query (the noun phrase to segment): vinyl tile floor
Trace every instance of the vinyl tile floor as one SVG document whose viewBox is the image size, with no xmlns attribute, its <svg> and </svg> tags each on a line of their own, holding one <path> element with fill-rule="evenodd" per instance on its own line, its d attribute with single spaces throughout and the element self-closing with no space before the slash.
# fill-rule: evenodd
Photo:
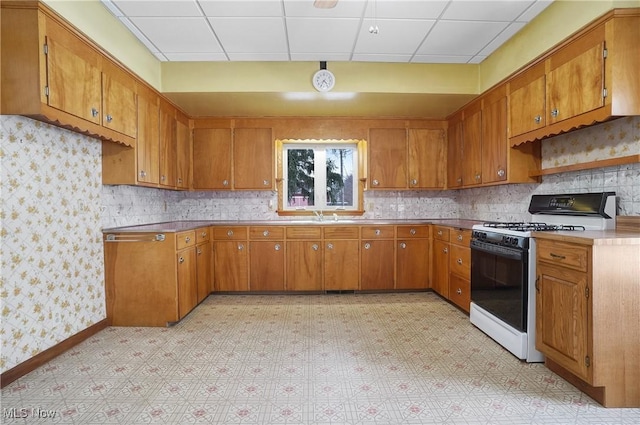
<svg viewBox="0 0 640 425">
<path fill-rule="evenodd" d="M 409 293 L 292 295 L 211 295 L 178 324 L 168 328 L 108 328 L 1 390 L 2 423 L 117 424 L 334 424 L 640 424 L 640 409 L 606 409 L 540 364 L 523 363 L 469 323 L 468 316 L 432 292 Z"/>
</svg>

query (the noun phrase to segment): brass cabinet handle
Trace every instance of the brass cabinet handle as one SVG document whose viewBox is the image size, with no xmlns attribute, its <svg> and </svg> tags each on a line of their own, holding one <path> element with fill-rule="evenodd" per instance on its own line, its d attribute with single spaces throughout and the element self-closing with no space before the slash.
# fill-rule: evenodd
<svg viewBox="0 0 640 425">
<path fill-rule="evenodd" d="M 185 241 L 186 243 L 190 243 L 191 239 L 188 235 L 186 238 L 185 236 Z"/>
<path fill-rule="evenodd" d="M 555 259 L 562 260 L 566 259 L 566 257 L 562 255 L 560 255 L 556 254 L 552 252 L 548 255 L 553 258 Z"/>
</svg>

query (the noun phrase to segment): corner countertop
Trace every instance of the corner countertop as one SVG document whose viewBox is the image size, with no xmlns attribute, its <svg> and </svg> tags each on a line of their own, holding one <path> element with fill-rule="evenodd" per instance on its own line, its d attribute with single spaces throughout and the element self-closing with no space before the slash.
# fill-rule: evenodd
<svg viewBox="0 0 640 425">
<path fill-rule="evenodd" d="M 556 241 L 592 245 L 640 245 L 640 232 L 624 230 L 589 230 L 585 231 L 563 231 L 541 232 L 532 232 L 532 238 L 550 240 Z"/>
<path fill-rule="evenodd" d="M 118 227 L 104 228 L 102 233 L 174 233 L 192 230 L 199 228 L 211 226 L 284 226 L 300 225 L 309 226 L 359 225 L 363 226 L 370 225 L 400 225 L 423 224 L 433 224 L 464 229 L 470 229 L 474 225 L 482 221 L 451 219 L 415 219 L 409 220 L 387 219 L 347 219 L 334 221 L 329 219 L 323 221 L 295 219 L 288 220 L 271 220 L 265 221 L 255 220 L 221 221 L 208 220 L 194 221 L 175 221 Z"/>
</svg>

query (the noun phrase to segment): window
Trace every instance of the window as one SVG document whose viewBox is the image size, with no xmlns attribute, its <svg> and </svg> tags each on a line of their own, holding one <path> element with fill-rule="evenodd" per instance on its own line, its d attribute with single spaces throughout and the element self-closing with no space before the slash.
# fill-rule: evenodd
<svg viewBox="0 0 640 425">
<path fill-rule="evenodd" d="M 278 186 L 281 196 L 279 196 L 279 211 L 293 214 L 320 211 L 348 212 L 352 214 L 362 210 L 361 176 L 362 172 L 360 165 L 362 148 L 359 141 L 338 141 L 334 142 L 317 140 L 287 140 L 278 142 L 278 175 L 281 182 Z"/>
</svg>

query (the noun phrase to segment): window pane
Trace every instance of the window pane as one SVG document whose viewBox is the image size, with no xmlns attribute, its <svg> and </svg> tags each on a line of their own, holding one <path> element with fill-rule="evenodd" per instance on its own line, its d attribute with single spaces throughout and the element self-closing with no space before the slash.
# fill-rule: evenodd
<svg viewBox="0 0 640 425">
<path fill-rule="evenodd" d="M 288 159 L 287 164 L 288 204 L 289 207 L 305 207 L 314 205 L 314 153 L 313 149 L 287 149 L 287 156 Z"/>
<path fill-rule="evenodd" d="M 353 182 L 354 176 L 353 170 L 354 162 L 354 149 L 350 148 L 336 148 L 334 149 L 326 149 L 326 174 L 327 206 L 344 207 L 352 207 L 354 204 Z"/>
</svg>

